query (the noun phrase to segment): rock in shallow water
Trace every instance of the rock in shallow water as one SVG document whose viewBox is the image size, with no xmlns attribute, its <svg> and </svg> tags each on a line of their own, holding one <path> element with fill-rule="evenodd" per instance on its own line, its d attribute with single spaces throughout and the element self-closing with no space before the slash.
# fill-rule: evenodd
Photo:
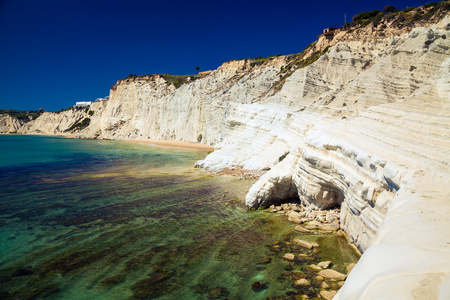
<svg viewBox="0 0 450 300">
<path fill-rule="evenodd" d="M 318 275 L 322 276 L 325 278 L 331 279 L 342 280 L 346 278 L 346 275 L 331 269 L 325 269 L 327 270 L 323 270 L 319 271 Z"/>
<path fill-rule="evenodd" d="M 292 253 L 287 253 L 282 257 L 288 260 L 292 260 L 291 261 L 295 259 L 295 255 Z"/>
<path fill-rule="evenodd" d="M 321 291 L 320 294 L 320 296 L 324 299 L 328 300 L 332 300 L 337 293 L 336 291 Z"/>
<path fill-rule="evenodd" d="M 323 261 L 325 262 L 321 262 L 317 265 L 323 269 L 326 269 L 330 267 L 331 263 L 331 261 Z"/>
<path fill-rule="evenodd" d="M 222 297 L 226 297 L 229 295 L 229 291 L 224 287 L 213 287 L 215 288 L 211 288 L 208 292 L 208 299 L 217 299 Z"/>
<path fill-rule="evenodd" d="M 271 263 L 271 258 L 269 257 L 266 257 L 259 259 L 257 263 L 260 264 L 267 264 Z"/>
<path fill-rule="evenodd" d="M 294 230 L 295 230 L 299 232 L 308 233 L 312 233 L 312 231 L 305 228 L 301 226 L 297 225 L 298 226 L 295 226 Z"/>
<path fill-rule="evenodd" d="M 304 248 L 309 249 L 313 248 L 313 245 L 310 243 L 306 241 L 298 239 L 294 239 L 293 241 L 298 245 Z"/>
<path fill-rule="evenodd" d="M 267 285 L 264 283 L 258 282 L 256 282 L 252 284 L 252 290 L 256 292 L 259 292 L 265 289 L 267 289 Z"/>
<path fill-rule="evenodd" d="M 295 286 L 308 286 L 312 284 L 307 280 L 305 279 L 298 279 L 300 280 L 296 280 L 294 283 Z"/>
</svg>

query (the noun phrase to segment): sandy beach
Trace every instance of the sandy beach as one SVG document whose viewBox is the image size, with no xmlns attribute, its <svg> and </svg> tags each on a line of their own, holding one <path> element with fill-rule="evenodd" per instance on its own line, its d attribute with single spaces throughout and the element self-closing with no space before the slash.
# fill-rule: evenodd
<svg viewBox="0 0 450 300">
<path fill-rule="evenodd" d="M 169 147 L 184 148 L 202 150 L 209 150 L 213 151 L 214 150 L 214 146 L 198 143 L 187 142 L 177 141 L 155 140 L 127 140 L 130 142 L 142 144 L 154 145 L 155 146 Z"/>
</svg>

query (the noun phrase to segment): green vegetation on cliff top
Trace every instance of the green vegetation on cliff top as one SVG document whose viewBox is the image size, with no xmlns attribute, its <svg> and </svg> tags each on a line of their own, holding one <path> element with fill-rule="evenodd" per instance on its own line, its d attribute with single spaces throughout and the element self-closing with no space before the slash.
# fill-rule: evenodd
<svg viewBox="0 0 450 300">
<path fill-rule="evenodd" d="M 40 115 L 39 111 L 25 111 L 6 109 L 0 109 L 0 114 L 5 114 L 15 118 L 19 120 L 20 121 L 25 122 L 25 123 L 35 119 Z"/>
</svg>

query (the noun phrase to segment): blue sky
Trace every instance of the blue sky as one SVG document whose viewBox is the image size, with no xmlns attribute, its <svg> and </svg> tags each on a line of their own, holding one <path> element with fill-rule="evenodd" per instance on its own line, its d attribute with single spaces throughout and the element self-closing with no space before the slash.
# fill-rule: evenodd
<svg viewBox="0 0 450 300">
<path fill-rule="evenodd" d="M 109 95 L 109 88 L 119 79 L 132 73 L 137 75 L 160 73 L 183 74 L 194 74 L 196 65 L 200 66 L 200 71 L 215 69 L 224 62 L 236 58 L 248 58 L 281 54 L 299 53 L 310 43 L 316 40 L 324 27 L 343 25 L 345 13 L 349 22 L 356 13 L 375 9 L 382 10 L 387 4 L 402 9 L 425 4 L 431 1 L 401 0 L 375 1 L 331 1 L 327 0 L 317 1 L 247 1 L 221 0 L 195 1 L 87 0 L 0 0 L 0 108 L 27 110 L 37 110 L 41 107 L 50 112 L 71 106 L 77 101 L 89 101 Z"/>
</svg>

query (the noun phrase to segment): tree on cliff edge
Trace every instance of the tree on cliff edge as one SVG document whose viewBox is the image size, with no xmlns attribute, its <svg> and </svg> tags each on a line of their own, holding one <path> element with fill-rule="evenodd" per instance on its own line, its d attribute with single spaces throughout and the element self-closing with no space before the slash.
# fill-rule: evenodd
<svg viewBox="0 0 450 300">
<path fill-rule="evenodd" d="M 200 67 L 198 66 L 196 66 L 196 70 L 198 74 L 199 73 Z"/>
</svg>

